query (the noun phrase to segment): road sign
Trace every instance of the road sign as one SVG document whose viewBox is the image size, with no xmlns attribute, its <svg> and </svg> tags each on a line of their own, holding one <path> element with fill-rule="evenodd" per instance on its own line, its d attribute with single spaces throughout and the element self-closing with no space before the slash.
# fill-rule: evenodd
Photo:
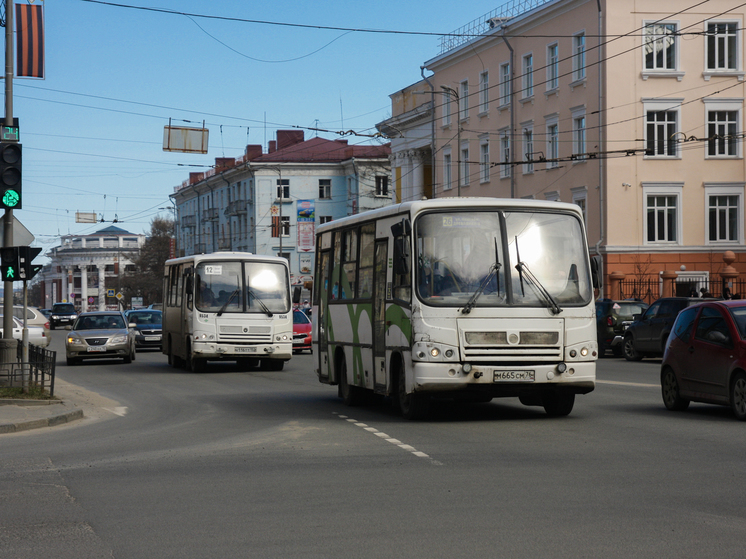
<svg viewBox="0 0 746 559">
<path fill-rule="evenodd" d="M 14 216 L 13 223 L 13 244 L 17 246 L 26 246 L 30 245 L 34 242 L 35 238 L 33 234 Z M 0 245 L 4 245 L 4 228 L 0 227 Z"/>
<path fill-rule="evenodd" d="M 113 289 L 108 289 L 107 292 L 107 297 L 115 297 L 115 290 Z"/>
<path fill-rule="evenodd" d="M 121 301 L 124 297 L 124 295 L 120 292 L 119 291 L 116 295 L 116 298 Z"/>
</svg>

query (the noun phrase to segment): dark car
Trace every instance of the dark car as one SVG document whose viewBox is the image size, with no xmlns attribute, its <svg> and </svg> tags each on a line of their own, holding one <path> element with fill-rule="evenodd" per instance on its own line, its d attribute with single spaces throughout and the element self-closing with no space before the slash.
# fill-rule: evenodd
<svg viewBox="0 0 746 559">
<path fill-rule="evenodd" d="M 162 349 L 162 311 L 150 309 L 139 309 L 137 310 L 130 310 L 125 313 L 129 323 L 135 324 L 135 335 L 136 347 L 139 349 L 151 348 L 156 349 Z"/>
<path fill-rule="evenodd" d="M 614 300 L 606 299 L 596 302 L 597 335 L 599 350 L 599 356 L 603 357 L 607 351 L 611 350 L 614 356 L 621 358 L 624 335 L 627 328 L 633 321 L 633 315 L 642 314 L 649 305 L 639 300 Z"/>
<path fill-rule="evenodd" d="M 738 420 L 746 420 L 746 300 L 717 301 L 713 300 L 685 309 L 678 315 L 666 346 L 661 369 L 661 380 L 662 398 L 667 409 L 675 411 L 686 410 L 692 401 L 730 406 Z"/>
<path fill-rule="evenodd" d="M 50 329 L 53 330 L 57 327 L 71 325 L 77 317 L 77 311 L 72 303 L 55 303 L 52 308 L 50 320 Z"/>
<path fill-rule="evenodd" d="M 311 334 L 312 325 L 311 321 L 307 315 L 301 310 L 295 309 L 293 312 L 293 353 L 299 353 L 304 350 L 308 350 L 312 352 L 312 332 Z"/>
<path fill-rule="evenodd" d="M 624 357 L 630 361 L 637 361 L 645 357 L 657 357 L 663 354 L 668 337 L 677 316 L 682 310 L 694 304 L 701 303 L 704 299 L 684 297 L 665 297 L 657 300 L 640 316 L 635 316 L 635 320 L 629 325 L 624 334 L 623 349 Z"/>
</svg>

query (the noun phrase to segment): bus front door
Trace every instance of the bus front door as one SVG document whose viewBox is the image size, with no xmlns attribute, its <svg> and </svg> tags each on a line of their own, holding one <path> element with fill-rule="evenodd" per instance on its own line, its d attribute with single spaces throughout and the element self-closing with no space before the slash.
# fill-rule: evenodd
<svg viewBox="0 0 746 559">
<path fill-rule="evenodd" d="M 386 292 L 388 239 L 376 240 L 375 249 L 374 274 L 374 292 L 372 313 L 373 317 L 373 351 L 375 392 L 386 392 L 386 351 L 385 342 L 386 324 L 385 320 L 386 304 Z"/>
</svg>

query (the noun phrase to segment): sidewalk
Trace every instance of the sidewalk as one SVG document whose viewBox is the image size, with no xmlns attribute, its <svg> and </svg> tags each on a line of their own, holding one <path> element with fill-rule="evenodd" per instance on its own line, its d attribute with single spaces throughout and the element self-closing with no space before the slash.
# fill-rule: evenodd
<svg viewBox="0 0 746 559">
<path fill-rule="evenodd" d="M 66 382 L 57 377 L 55 384 L 55 395 L 59 400 L 36 400 L 0 399 L 0 435 L 8 433 L 16 433 L 28 430 L 65 424 L 79 419 L 88 418 L 97 419 L 111 414 L 122 415 L 116 412 L 118 403 L 114 401 L 75 385 Z"/>
</svg>

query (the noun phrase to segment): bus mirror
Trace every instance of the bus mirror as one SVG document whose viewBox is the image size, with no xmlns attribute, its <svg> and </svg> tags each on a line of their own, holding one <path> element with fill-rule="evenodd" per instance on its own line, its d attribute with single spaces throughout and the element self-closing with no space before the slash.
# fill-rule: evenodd
<svg viewBox="0 0 746 559">
<path fill-rule="evenodd" d="M 397 237 L 394 242 L 394 253 L 393 264 L 394 274 L 399 275 L 408 275 L 410 272 L 410 266 L 409 249 L 408 245 L 403 237 Z"/>
<path fill-rule="evenodd" d="M 292 301 L 295 305 L 300 303 L 301 293 L 301 286 L 297 286 L 293 288 Z"/>
<path fill-rule="evenodd" d="M 193 293 L 193 281 L 191 276 L 186 277 L 185 291 L 187 295 L 192 295 Z"/>
<path fill-rule="evenodd" d="M 392 236 L 396 237 L 407 236 L 411 235 L 411 222 L 407 218 L 403 218 L 401 222 L 393 224 L 391 227 Z"/>
<path fill-rule="evenodd" d="M 601 279 L 601 274 L 600 272 L 602 263 L 600 255 L 596 255 L 591 257 L 590 262 L 591 268 L 592 284 L 595 289 L 600 289 L 602 284 Z"/>
</svg>

